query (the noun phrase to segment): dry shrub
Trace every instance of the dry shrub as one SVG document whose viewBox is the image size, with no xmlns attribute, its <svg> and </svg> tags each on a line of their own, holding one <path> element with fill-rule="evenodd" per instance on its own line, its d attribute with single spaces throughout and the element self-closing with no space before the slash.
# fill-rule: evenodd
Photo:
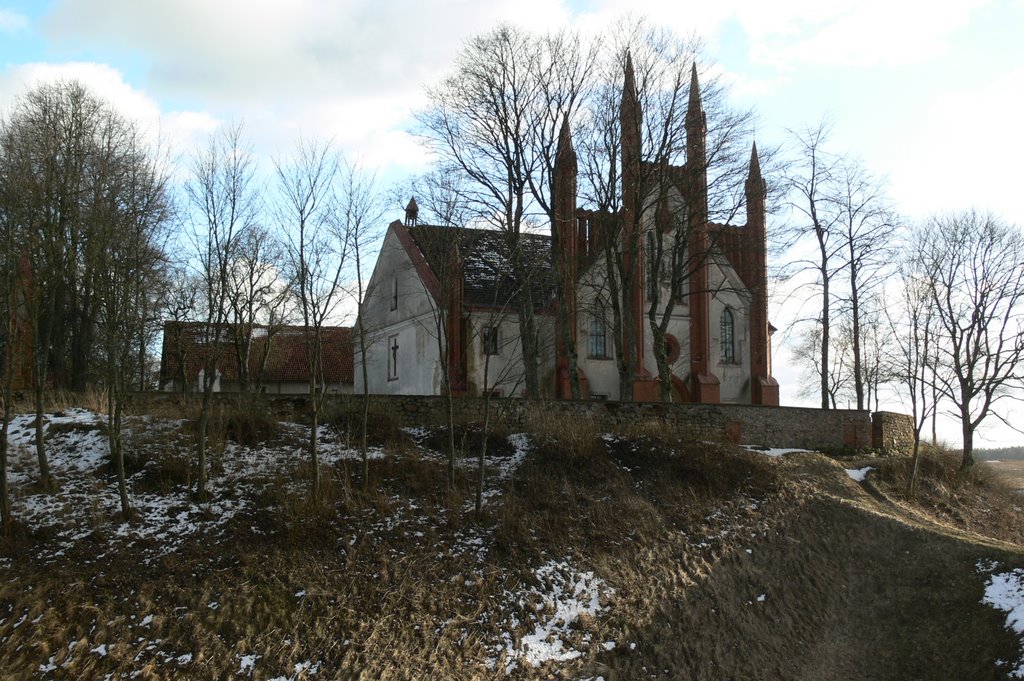
<svg viewBox="0 0 1024 681">
<path fill-rule="evenodd" d="M 241 445 L 253 446 L 272 439 L 279 434 L 279 425 L 277 419 L 273 417 L 264 403 L 254 400 L 246 400 L 235 408 L 229 409 L 225 417 L 224 429 L 226 437 Z"/>
<path fill-rule="evenodd" d="M 456 423 L 453 429 L 456 455 L 462 457 L 474 457 L 478 455 L 486 440 L 488 457 L 507 457 L 514 454 L 515 449 L 509 442 L 504 428 L 492 430 L 485 434 L 482 428 L 476 424 L 468 424 Z M 446 425 L 430 429 L 427 435 L 420 443 L 424 446 L 437 452 L 445 453 L 449 452 L 449 429 Z"/>
<path fill-rule="evenodd" d="M 254 446 L 277 437 L 280 431 L 278 421 L 266 404 L 256 396 L 239 396 L 238 400 L 212 405 L 210 418 L 207 429 L 207 446 L 214 453 L 221 453 L 229 440 L 244 446 Z M 197 434 L 198 419 L 191 422 L 192 433 Z"/>
<path fill-rule="evenodd" d="M 527 409 L 523 416 L 524 429 L 531 434 L 540 442 L 548 444 L 573 456 L 585 456 L 601 449 L 600 429 L 596 421 L 590 414 L 568 415 L 558 410 L 546 410 L 541 407 Z"/>
<path fill-rule="evenodd" d="M 615 433 L 623 437 L 638 439 L 649 438 L 669 446 L 693 444 L 707 438 L 702 436 L 698 429 L 691 425 L 659 418 L 646 418 L 628 421 L 615 428 Z"/>
<path fill-rule="evenodd" d="M 363 414 L 361 396 L 345 396 L 341 399 L 331 401 L 325 406 L 322 422 L 332 425 L 338 432 L 343 434 L 350 446 L 361 438 L 362 432 Z M 401 423 L 394 413 L 372 404 L 367 417 L 367 440 L 369 445 L 378 446 L 406 446 L 408 438 L 402 430 Z"/>
<path fill-rule="evenodd" d="M 107 423 L 103 421 L 90 423 L 80 422 L 50 423 L 47 428 L 45 438 L 47 441 L 59 436 L 72 433 L 81 433 L 98 432 L 105 436 L 108 431 Z M 58 411 L 54 414 L 59 416 L 63 413 Z"/>
<path fill-rule="evenodd" d="M 1024 542 L 1024 506 L 1020 495 L 989 465 L 977 464 L 965 472 L 960 470 L 961 453 L 943 445 L 938 447 L 923 445 L 914 497 L 907 497 L 907 486 L 912 466 L 912 457 L 900 457 L 870 462 L 876 470 L 868 480 L 886 495 L 903 500 L 940 522 L 1008 541 Z"/>
</svg>

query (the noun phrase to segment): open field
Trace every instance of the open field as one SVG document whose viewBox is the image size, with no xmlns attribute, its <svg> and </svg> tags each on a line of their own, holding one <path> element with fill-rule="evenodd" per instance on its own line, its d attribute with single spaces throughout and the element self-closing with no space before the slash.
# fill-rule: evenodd
<svg viewBox="0 0 1024 681">
<path fill-rule="evenodd" d="M 1014 489 L 1024 492 L 1024 461 L 1014 460 L 1006 461 L 1000 460 L 996 461 L 985 462 L 981 465 L 989 468 L 999 476 L 1009 486 Z"/>
<path fill-rule="evenodd" d="M 29 417 L 19 417 L 12 430 L 11 478 L 18 529 L 0 552 L 0 666 L 3 678 L 282 679 L 834 679 L 1005 679 L 1024 668 L 1023 640 L 1007 624 L 1015 588 L 1024 594 L 1024 512 L 1001 484 L 983 472 L 961 479 L 952 460 L 926 458 L 917 497 L 905 498 L 906 459 L 855 458 L 839 462 L 816 453 L 751 451 L 691 440 L 651 422 L 624 433 L 599 433 L 586 423 L 549 423 L 540 415 L 528 433 L 494 433 L 488 441 L 483 514 L 473 511 L 476 452 L 485 439 L 478 430 L 459 429 L 458 487 L 445 489 L 445 431 L 374 425 L 367 481 L 361 478 L 360 454 L 348 446 L 343 424 L 327 425 L 318 433 L 327 488 L 318 502 L 309 501 L 308 427 L 262 420 L 250 413 L 221 413 L 216 423 L 209 502 L 192 500 L 191 423 L 183 418 L 134 417 L 130 422 L 131 483 L 136 519 L 121 523 L 100 417 L 86 410 L 63 410 L 48 417 L 47 444 L 60 491 L 46 495 L 36 488 Z"/>
</svg>

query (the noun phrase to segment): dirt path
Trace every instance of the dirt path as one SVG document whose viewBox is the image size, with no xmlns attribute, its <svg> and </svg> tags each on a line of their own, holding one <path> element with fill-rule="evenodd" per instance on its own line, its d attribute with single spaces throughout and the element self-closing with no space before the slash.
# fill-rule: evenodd
<svg viewBox="0 0 1024 681">
<path fill-rule="evenodd" d="M 813 680 L 833 679 L 966 680 L 1007 679 L 1008 665 L 998 666 L 997 660 L 1017 662 L 1022 654 L 1019 641 L 1004 627 L 1005 615 L 981 603 L 986 577 L 976 567 L 980 559 L 996 560 L 1007 569 L 1024 565 L 1024 552 L 978 542 L 923 526 L 917 519 L 899 517 L 900 510 L 846 480 L 837 480 L 821 493 L 791 509 L 776 509 L 781 518 L 773 533 L 741 542 L 703 582 L 687 590 L 681 600 L 663 604 L 638 637 L 643 646 L 614 660 L 615 679 L 650 678 Z"/>
</svg>

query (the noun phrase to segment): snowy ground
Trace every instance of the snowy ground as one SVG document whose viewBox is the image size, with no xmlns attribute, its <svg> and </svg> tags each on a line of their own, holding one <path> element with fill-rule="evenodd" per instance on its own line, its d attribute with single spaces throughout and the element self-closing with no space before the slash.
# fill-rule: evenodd
<svg viewBox="0 0 1024 681">
<path fill-rule="evenodd" d="M 291 487 L 300 495 L 309 483 L 295 471 L 307 458 L 308 427 L 285 422 L 274 444 L 246 447 L 228 442 L 217 455 L 208 483 L 209 503 L 195 503 L 186 484 L 168 484 L 159 491 L 149 491 L 166 454 L 186 461 L 191 436 L 184 421 L 144 417 L 128 419 L 124 427 L 128 451 L 149 448 L 141 466 L 127 481 L 135 519 L 121 523 L 116 477 L 110 463 L 103 416 L 80 408 L 47 415 L 44 428 L 48 462 L 59 489 L 50 495 L 39 490 L 32 415 L 18 415 L 10 425 L 10 482 L 15 520 L 36 531 L 45 533 L 48 539 L 34 544 L 31 557 L 44 565 L 73 558 L 90 564 L 120 552 L 131 552 L 143 567 L 196 541 L 214 541 L 242 522 L 269 485 Z M 574 659 L 603 642 L 594 642 L 574 630 L 580 616 L 595 617 L 608 609 L 607 599 L 612 592 L 592 572 L 578 568 L 567 558 L 542 564 L 519 581 L 519 589 L 506 592 L 504 602 L 484 617 L 507 626 L 493 645 L 492 668 L 502 664 L 508 672 L 520 667 Z M 408 538 L 423 537 L 438 519 L 421 511 L 415 500 L 393 497 L 386 514 L 368 520 L 369 531 L 380 534 L 398 532 Z M 532 446 L 526 434 L 512 434 L 505 454 L 488 458 L 484 504 L 496 503 Z M 493 541 L 487 527 L 467 526 L 458 530 L 451 545 L 437 546 L 439 560 L 463 554 L 482 564 Z M 142 611 L 134 619 L 145 649 L 169 670 L 189 668 L 191 653 L 162 649 L 159 640 L 148 641 L 144 635 L 153 616 Z M 327 466 L 346 460 L 359 461 L 359 450 L 346 448 L 340 437 L 326 426 L 318 432 L 321 460 Z M 54 655 L 39 665 L 40 675 L 52 673 L 73 654 L 109 655 L 111 643 L 76 650 L 72 641 L 64 659 Z M 254 651 L 238 656 L 235 673 L 246 678 L 260 672 L 260 654 Z M 414 455 L 443 464 L 445 456 L 419 444 L 429 434 L 420 429 L 407 432 L 417 449 Z M 299 663 L 287 678 L 312 677 L 321 671 L 316 661 Z M 459 459 L 459 466 L 476 466 L 476 459 Z M 1 559 L 0 575 L 11 566 L 10 559 Z M 379 447 L 369 453 L 376 460 L 386 455 Z M 215 599 L 207 607 L 220 607 Z"/>
<path fill-rule="evenodd" d="M 274 447 L 242 447 L 228 442 L 217 461 L 223 472 L 209 477 L 209 503 L 193 504 L 186 486 L 177 486 L 164 493 L 136 492 L 142 481 L 163 463 L 157 457 L 147 458 L 144 467 L 129 477 L 128 486 L 134 517 L 132 523 L 119 523 L 120 504 L 114 473 L 110 464 L 103 416 L 83 409 L 71 409 L 47 416 L 44 429 L 48 462 L 59 488 L 56 494 L 42 493 L 31 484 L 38 478 L 33 415 L 15 416 L 10 429 L 11 456 L 9 482 L 13 499 L 12 509 L 15 518 L 33 528 L 53 531 L 54 538 L 38 548 L 37 559 L 58 560 L 75 543 L 109 534 L 108 545 L 138 552 L 143 565 L 178 549 L 183 542 L 198 535 L 216 537 L 232 519 L 249 507 L 257 493 L 279 475 L 290 479 L 296 461 L 303 460 L 303 444 L 309 437 L 308 428 L 297 424 L 282 424 L 283 439 L 294 444 Z M 189 439 L 182 432 L 183 421 L 144 418 L 128 418 L 123 431 L 128 449 L 161 447 L 187 451 Z M 329 466 L 343 459 L 359 460 L 359 451 L 348 449 L 324 427 L 320 432 L 322 462 Z M 134 431 L 146 431 L 146 442 L 134 437 Z M 384 455 L 377 447 L 368 454 L 374 459 Z M 92 560 L 100 560 L 105 554 L 101 550 Z"/>
<path fill-rule="evenodd" d="M 982 603 L 1006 613 L 1006 627 L 1021 637 L 1021 658 L 1015 663 L 1001 660 L 997 662 L 1001 667 L 1010 667 L 1009 674 L 1012 678 L 1024 678 L 1024 569 L 1019 568 L 1004 572 L 998 572 L 999 564 L 991 561 L 979 561 L 978 566 L 979 573 L 989 574 Z"/>
<path fill-rule="evenodd" d="M 742 448 L 772 457 L 780 457 L 788 454 L 801 453 L 809 453 L 811 450 L 796 448 L 772 448 L 759 445 L 740 445 Z"/>
</svg>

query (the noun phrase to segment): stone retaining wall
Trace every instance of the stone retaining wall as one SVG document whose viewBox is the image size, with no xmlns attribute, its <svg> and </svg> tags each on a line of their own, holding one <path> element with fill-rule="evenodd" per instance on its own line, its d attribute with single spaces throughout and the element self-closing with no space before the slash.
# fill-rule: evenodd
<svg viewBox="0 0 1024 681">
<path fill-rule="evenodd" d="M 627 403 L 608 401 L 537 400 L 496 398 L 490 402 L 492 421 L 513 429 L 525 426 L 529 420 L 539 418 L 570 421 L 584 418 L 602 428 L 613 430 L 647 421 L 661 421 L 691 431 L 696 437 L 778 448 L 834 449 L 877 449 L 887 453 L 907 453 L 913 445 L 913 429 L 910 417 L 890 412 L 872 413 L 868 411 L 738 405 Z M 399 426 L 438 425 L 447 422 L 447 398 L 429 396 L 372 395 L 370 409 L 375 417 L 389 419 Z M 458 423 L 483 423 L 485 400 L 481 398 L 456 398 L 455 415 Z M 302 396 L 280 396 L 262 396 L 281 415 L 302 415 L 306 398 Z M 363 398 L 358 395 L 329 396 L 327 409 L 334 413 L 361 412 Z M 137 409 L 148 401 L 182 400 L 191 398 L 165 393 L 148 393 L 135 396 Z M 218 402 L 227 402 L 238 396 L 219 394 Z"/>
</svg>

